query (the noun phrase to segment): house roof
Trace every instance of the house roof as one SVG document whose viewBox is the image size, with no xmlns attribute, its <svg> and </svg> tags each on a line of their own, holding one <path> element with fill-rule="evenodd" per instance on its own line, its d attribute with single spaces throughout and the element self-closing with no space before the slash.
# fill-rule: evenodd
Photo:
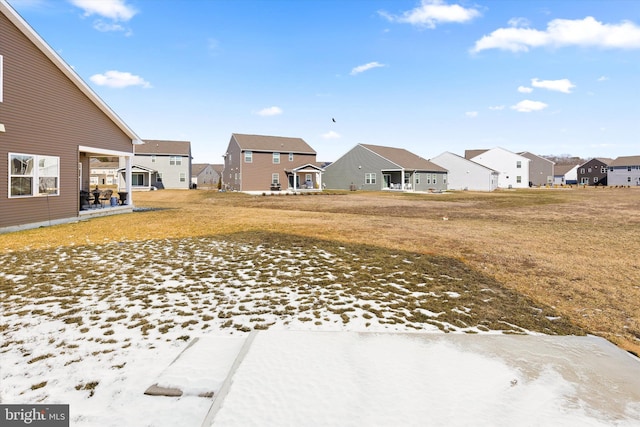
<svg viewBox="0 0 640 427">
<path fill-rule="evenodd" d="M 532 157 L 535 157 L 550 163 L 555 164 L 553 161 L 541 156 L 534 153 L 532 153 L 528 151 L 524 151 L 522 152 L 516 153 L 522 156 L 527 158 L 532 159 Z"/>
<path fill-rule="evenodd" d="M 487 151 L 490 151 L 487 149 L 474 149 L 470 150 L 465 150 L 465 155 L 463 156 L 467 159 L 470 159 L 476 157 L 481 154 L 482 154 Z"/>
<path fill-rule="evenodd" d="M 434 163 L 404 149 L 391 147 L 366 144 L 359 144 L 363 147 L 396 164 L 404 169 L 415 170 L 424 170 L 440 172 L 446 172 L 446 169 Z"/>
<path fill-rule="evenodd" d="M 299 138 L 272 136 L 258 135 L 239 134 L 233 133 L 232 137 L 237 143 L 242 150 L 272 152 L 300 153 L 309 154 L 316 154 L 316 151 L 311 148 L 303 139 Z"/>
<path fill-rule="evenodd" d="M 4 14 L 41 52 L 89 99 L 124 133 L 131 139 L 133 144 L 141 144 L 141 139 L 91 88 L 84 81 L 47 43 L 5 0 L 0 0 L 0 13 Z"/>
<path fill-rule="evenodd" d="M 190 141 L 179 141 L 157 140 L 144 140 L 144 144 L 136 147 L 135 154 L 148 154 L 171 155 L 191 156 Z"/>
<path fill-rule="evenodd" d="M 499 172 L 489 167 L 465 158 L 457 154 L 447 151 L 445 151 L 435 158 L 433 159 L 436 159 L 435 163 L 437 164 L 438 161 L 437 158 L 444 155 L 449 155 L 462 160 L 462 161 L 470 163 L 478 167 L 480 167 L 489 171 L 493 173 L 499 173 Z"/>
<path fill-rule="evenodd" d="M 610 166 L 635 166 L 640 165 L 640 156 L 621 156 L 607 164 Z"/>
<path fill-rule="evenodd" d="M 192 176 L 196 176 L 203 172 L 207 167 L 211 166 L 210 164 L 206 163 L 202 164 L 198 163 L 194 163 L 193 165 L 192 163 Z"/>
<path fill-rule="evenodd" d="M 578 167 L 580 165 L 571 165 L 563 164 L 561 165 L 555 165 L 554 168 L 554 175 L 556 176 L 560 176 L 564 175 L 574 168 Z"/>
</svg>

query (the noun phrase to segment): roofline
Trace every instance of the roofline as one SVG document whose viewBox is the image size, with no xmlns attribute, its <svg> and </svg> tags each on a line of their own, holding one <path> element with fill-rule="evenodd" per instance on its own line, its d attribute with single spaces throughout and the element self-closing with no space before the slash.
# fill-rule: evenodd
<svg viewBox="0 0 640 427">
<path fill-rule="evenodd" d="M 402 170 L 405 170 L 406 168 L 399 164 L 387 158 L 381 154 L 370 148 L 365 145 L 374 146 L 370 144 L 365 144 L 359 143 L 358 145 L 367 150 L 375 154 L 381 158 L 388 161 Z M 394 148 L 392 147 L 379 146 L 377 147 L 388 148 Z"/>
<path fill-rule="evenodd" d="M 42 53 L 58 67 L 81 91 L 86 96 L 106 115 L 132 140 L 132 144 L 136 145 L 142 143 L 141 138 L 110 108 L 84 81 L 47 43 L 17 12 L 6 0 L 0 0 L 0 11 L 35 45 L 40 49 Z"/>
</svg>

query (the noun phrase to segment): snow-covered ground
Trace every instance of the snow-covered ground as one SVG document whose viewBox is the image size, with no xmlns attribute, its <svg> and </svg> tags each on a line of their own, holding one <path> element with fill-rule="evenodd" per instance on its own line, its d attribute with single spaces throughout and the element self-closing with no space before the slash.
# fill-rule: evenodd
<svg viewBox="0 0 640 427">
<path fill-rule="evenodd" d="M 214 425 L 394 425 L 559 425 L 554 420 L 581 425 L 636 425 L 640 424 L 639 361 L 606 342 L 594 344 L 589 337 L 554 338 L 567 340 L 544 344 L 520 340 L 548 338 L 507 322 L 504 329 L 527 336 L 513 336 L 470 322 L 475 310 L 468 305 L 454 273 L 430 276 L 413 268 L 414 260 L 398 257 L 396 271 L 380 273 L 375 263 L 339 248 L 332 252 L 318 247 L 279 248 L 202 238 L 171 241 L 125 242 L 0 255 L 1 314 L 0 331 L 0 402 L 5 403 L 69 403 L 72 426 L 200 426 L 207 415 Z M 153 385 L 181 388 L 181 397 L 148 396 L 144 390 Z M 432 299 L 446 302 L 447 311 L 431 311 L 417 303 Z M 628 376 L 600 368 L 613 359 Z M 594 394 L 589 391 L 594 382 L 609 393 Z M 486 288 L 488 305 L 496 297 Z M 212 392 L 217 399 L 199 396 Z M 368 288 L 361 279 L 377 284 Z"/>
</svg>

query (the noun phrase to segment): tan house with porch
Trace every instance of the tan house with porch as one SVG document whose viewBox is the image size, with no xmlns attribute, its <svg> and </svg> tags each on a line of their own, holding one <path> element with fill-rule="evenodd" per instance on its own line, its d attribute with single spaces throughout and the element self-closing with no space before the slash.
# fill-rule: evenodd
<svg viewBox="0 0 640 427">
<path fill-rule="evenodd" d="M 223 189 L 233 191 L 320 191 L 322 187 L 322 174 L 325 170 L 316 164 L 316 153 L 302 138 L 239 134 L 234 133 L 231 137 L 228 147 L 224 156 L 224 168 L 222 180 Z"/>
<path fill-rule="evenodd" d="M 119 205 L 111 209 L 82 210 L 83 198 L 91 189 L 90 184 L 90 160 L 94 157 L 116 158 L 124 167 L 125 185 L 118 190 L 130 193 L 131 169 L 134 146 L 142 141 L 118 116 L 30 26 L 5 0 L 0 0 L 0 186 L 7 190 L 0 192 L 0 233 L 77 220 L 82 217 L 132 211 L 133 205 L 130 197 L 125 205 Z"/>
</svg>

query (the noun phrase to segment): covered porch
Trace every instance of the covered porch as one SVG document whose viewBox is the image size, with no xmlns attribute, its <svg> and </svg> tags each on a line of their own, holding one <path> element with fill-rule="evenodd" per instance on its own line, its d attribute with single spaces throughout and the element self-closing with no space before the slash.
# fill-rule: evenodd
<svg viewBox="0 0 640 427">
<path fill-rule="evenodd" d="M 125 212 L 133 210 L 133 202 L 131 196 L 131 174 L 133 153 L 83 146 L 79 146 L 78 155 L 78 167 L 79 187 L 78 200 L 79 216 L 96 216 L 101 211 L 100 216 L 109 214 Z M 122 178 L 113 184 L 101 185 L 91 181 L 91 158 L 107 159 L 121 164 Z"/>
<path fill-rule="evenodd" d="M 383 182 L 382 190 L 407 191 L 415 191 L 416 187 L 416 171 L 401 169 L 399 170 L 382 170 Z"/>
<path fill-rule="evenodd" d="M 131 169 L 131 175 L 129 179 L 126 178 L 126 171 L 124 167 L 117 170 L 121 181 L 123 180 L 130 183 L 130 190 L 135 191 L 148 191 L 162 188 L 162 181 L 158 173 L 156 170 L 139 165 L 133 165 Z"/>
<path fill-rule="evenodd" d="M 322 183 L 322 174 L 325 170 L 318 166 L 311 164 L 307 164 L 290 170 L 286 170 L 289 190 L 296 192 L 297 191 L 322 191 L 323 186 Z"/>
</svg>

